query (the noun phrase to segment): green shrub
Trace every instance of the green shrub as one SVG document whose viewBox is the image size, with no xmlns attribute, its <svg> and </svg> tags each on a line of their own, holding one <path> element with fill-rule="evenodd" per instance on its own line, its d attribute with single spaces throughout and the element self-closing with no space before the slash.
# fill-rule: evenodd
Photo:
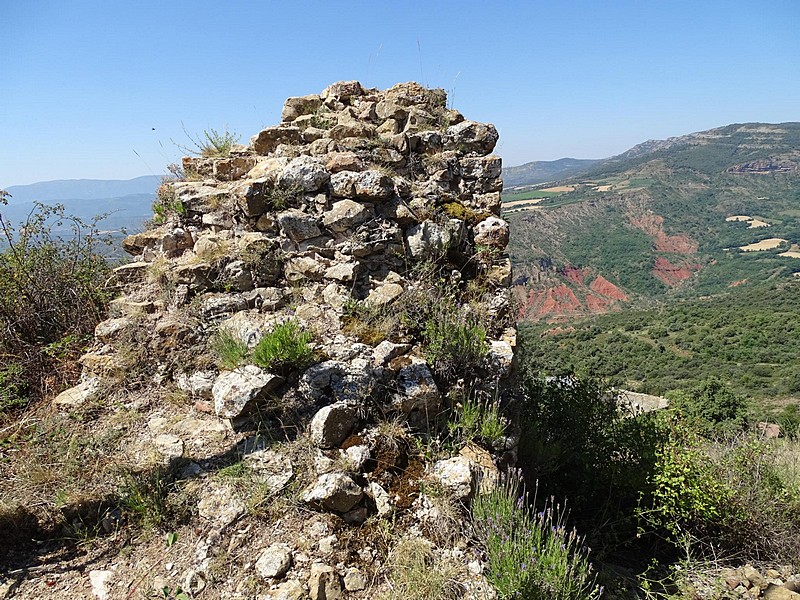
<svg viewBox="0 0 800 600">
<path fill-rule="evenodd" d="M 249 350 L 246 344 L 236 335 L 225 329 L 218 329 L 213 336 L 211 340 L 211 347 L 221 368 L 232 370 L 244 363 L 249 354 Z"/>
<path fill-rule="evenodd" d="M 156 193 L 156 200 L 152 205 L 153 215 L 153 223 L 157 225 L 165 222 L 171 214 L 175 214 L 183 216 L 187 214 L 187 210 L 181 201 L 178 199 L 174 189 L 170 184 L 172 178 L 164 177 Z"/>
<path fill-rule="evenodd" d="M 657 452 L 656 463 L 642 497 L 637 513 L 644 534 L 651 533 L 671 543 L 674 548 L 688 548 L 695 555 L 711 558 L 736 555 L 751 560 L 769 560 L 792 563 L 800 560 L 800 527 L 797 522 L 800 511 L 800 449 L 793 440 L 768 440 L 755 433 L 711 440 L 692 428 L 694 422 L 684 420 L 678 415 L 673 415 L 663 423 L 668 435 Z"/>
<path fill-rule="evenodd" d="M 0 361 L 4 366 L 2 377 L 10 386 L 4 393 L 14 406 L 21 406 L 29 399 L 44 396 L 74 381 L 78 374 L 77 359 L 104 313 L 110 296 L 105 286 L 112 269 L 101 252 L 111 241 L 97 229 L 98 218 L 89 223 L 66 215 L 62 206 L 48 207 L 37 203 L 32 213 L 16 230 L 0 216 Z M 6 203 L 5 194 L 0 194 L 0 206 Z M 0 412 L 10 407 L 6 401 Z"/>
<path fill-rule="evenodd" d="M 596 585 L 582 537 L 574 530 L 566 529 L 566 510 L 550 501 L 540 512 L 531 513 L 529 506 L 535 505 L 535 497 L 530 505 L 528 495 L 520 484 L 519 476 L 512 474 L 491 491 L 477 496 L 471 506 L 476 532 L 488 555 L 487 577 L 495 588 L 500 599 L 521 598 L 532 600 L 578 600 L 599 598 L 603 590 Z"/>
<path fill-rule="evenodd" d="M 663 434 L 653 413 L 633 416 L 620 405 L 617 397 L 598 381 L 569 376 L 547 379 L 538 378 L 532 370 L 522 372 L 521 390 L 523 397 L 518 420 L 523 435 L 520 442 L 518 462 L 528 480 L 537 480 L 546 494 L 569 499 L 572 509 L 572 519 L 588 537 L 592 544 L 600 553 L 615 551 L 635 541 L 637 520 L 635 512 L 642 492 L 646 488 Z"/>
<path fill-rule="evenodd" d="M 27 402 L 27 386 L 22 368 L 16 361 L 0 367 L 0 414 L 14 408 L 24 406 Z"/>
<path fill-rule="evenodd" d="M 657 449 L 655 465 L 649 483 L 647 506 L 640 506 L 637 513 L 648 528 L 664 534 L 669 541 L 677 545 L 706 536 L 717 530 L 722 520 L 724 507 L 731 494 L 731 490 L 717 478 L 709 457 L 700 444 L 700 436 L 683 422 L 673 419 L 667 425 L 668 436 L 663 445 Z"/>
<path fill-rule="evenodd" d="M 777 419 L 779 426 L 780 424 L 782 435 L 791 439 L 797 439 L 800 432 L 800 407 L 796 404 L 789 404 L 778 414 Z"/>
<path fill-rule="evenodd" d="M 310 344 L 312 337 L 310 333 L 302 331 L 296 321 L 288 320 L 275 326 L 273 330 L 262 337 L 253 350 L 253 362 L 263 368 L 285 374 L 290 371 L 302 369 L 313 360 L 314 352 Z"/>
<path fill-rule="evenodd" d="M 474 319 L 458 310 L 453 306 L 443 305 L 440 310 L 426 321 L 423 333 L 425 358 L 436 374 L 448 380 L 471 373 L 482 364 L 488 353 L 487 335 L 484 327 Z"/>
<path fill-rule="evenodd" d="M 183 131 L 191 143 L 191 146 L 185 146 L 173 141 L 178 148 L 187 153 L 210 158 L 223 158 L 229 156 L 234 144 L 240 139 L 239 135 L 226 129 L 219 131 L 212 128 L 202 131 L 202 135 L 194 136 L 187 131 L 185 127 Z"/>
<path fill-rule="evenodd" d="M 718 435 L 730 435 L 743 430 L 747 423 L 748 407 L 747 399 L 731 390 L 717 378 L 712 377 L 687 392 L 680 391 L 669 394 L 672 409 L 677 411 L 686 419 L 691 421 L 694 429 L 707 437 Z"/>
</svg>

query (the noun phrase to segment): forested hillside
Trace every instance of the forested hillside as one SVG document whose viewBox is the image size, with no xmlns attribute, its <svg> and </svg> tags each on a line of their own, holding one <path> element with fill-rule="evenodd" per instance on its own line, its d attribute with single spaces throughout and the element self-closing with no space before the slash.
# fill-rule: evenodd
<svg viewBox="0 0 800 600">
<path fill-rule="evenodd" d="M 514 232 L 511 249 L 525 319 L 537 319 L 593 313 L 619 308 L 620 301 L 600 303 L 592 300 L 587 286 L 598 274 L 620 289 L 627 300 L 641 305 L 676 297 L 691 297 L 719 293 L 731 287 L 789 278 L 800 271 L 800 122 L 775 125 L 757 124 L 734 125 L 660 142 L 648 142 L 602 164 L 582 178 L 505 197 L 505 211 Z M 557 301 L 542 306 L 538 299 L 542 293 L 553 295 L 555 289 Z M 585 276 L 579 282 L 568 276 L 573 268 L 584 269 Z"/>
</svg>

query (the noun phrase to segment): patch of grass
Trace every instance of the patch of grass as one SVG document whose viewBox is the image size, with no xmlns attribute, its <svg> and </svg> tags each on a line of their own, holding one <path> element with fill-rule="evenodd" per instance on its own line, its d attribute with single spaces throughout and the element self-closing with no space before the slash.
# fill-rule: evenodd
<svg viewBox="0 0 800 600">
<path fill-rule="evenodd" d="M 453 307 L 442 306 L 440 310 L 426 321 L 423 333 L 425 358 L 437 374 L 446 379 L 451 379 L 462 373 L 468 373 L 481 366 L 488 352 L 486 329 L 474 319 Z"/>
<path fill-rule="evenodd" d="M 217 362 L 222 369 L 233 370 L 245 363 L 250 351 L 247 346 L 238 336 L 226 329 L 220 328 L 215 333 L 211 339 L 211 348 L 217 359 Z"/>
<path fill-rule="evenodd" d="M 131 471 L 124 474 L 119 494 L 119 503 L 123 513 L 138 526 L 144 529 L 153 529 L 172 531 L 176 525 L 184 523 L 191 514 L 188 500 L 177 487 L 174 475 L 168 467 L 156 466 L 142 471 Z"/>
<path fill-rule="evenodd" d="M 476 531 L 487 552 L 489 565 L 487 577 L 497 591 L 501 600 L 520 597 L 531 600 L 588 600 L 601 597 L 602 589 L 597 586 L 582 538 L 575 530 L 566 529 L 566 509 L 549 501 L 540 512 L 531 513 L 529 507 L 535 505 L 535 497 L 531 503 L 517 475 L 512 474 L 492 491 L 480 495 L 473 500 L 472 511 Z"/>
<path fill-rule="evenodd" d="M 311 333 L 303 331 L 295 320 L 289 320 L 274 326 L 273 330 L 262 337 L 253 350 L 252 360 L 255 364 L 266 369 L 280 373 L 285 374 L 292 370 L 299 370 L 305 367 L 313 360 L 314 354 L 313 348 L 309 344 L 312 339 Z"/>
<path fill-rule="evenodd" d="M 156 201 L 152 204 L 152 208 L 154 215 L 152 220 L 154 224 L 159 225 L 165 223 L 171 215 L 185 216 L 187 212 L 186 208 L 178 198 L 171 184 L 172 179 L 165 178 L 157 190 L 156 195 Z"/>
<path fill-rule="evenodd" d="M 209 158 L 224 158 L 229 156 L 233 146 L 241 138 L 237 133 L 228 131 L 227 128 L 221 131 L 211 128 L 203 131 L 197 136 L 191 135 L 184 127 L 184 132 L 192 144 L 192 148 L 176 144 L 181 149 L 189 154 L 193 154 Z"/>
<path fill-rule="evenodd" d="M 505 432 L 506 422 L 501 413 L 498 398 L 487 398 L 475 391 L 467 394 L 455 407 L 454 416 L 448 423 L 449 430 L 456 438 L 462 444 L 472 440 L 480 440 L 491 447 L 501 439 Z"/>
<path fill-rule="evenodd" d="M 279 211 L 298 204 L 297 199 L 303 196 L 304 190 L 298 186 L 283 186 L 276 185 L 265 191 L 265 198 L 270 209 Z"/>
<path fill-rule="evenodd" d="M 421 539 L 404 539 L 399 542 L 390 554 L 388 561 L 390 590 L 382 596 L 382 600 L 456 600 L 463 597 L 463 591 L 458 583 L 460 570 L 454 561 L 447 560 L 436 556 L 429 543 Z"/>
<path fill-rule="evenodd" d="M 395 311 L 389 307 L 374 305 L 352 299 L 348 299 L 344 306 L 344 310 L 342 318 L 343 326 L 343 332 L 356 337 L 360 342 L 374 346 L 385 340 L 390 339 L 397 331 L 399 324 L 399 318 Z"/>
</svg>

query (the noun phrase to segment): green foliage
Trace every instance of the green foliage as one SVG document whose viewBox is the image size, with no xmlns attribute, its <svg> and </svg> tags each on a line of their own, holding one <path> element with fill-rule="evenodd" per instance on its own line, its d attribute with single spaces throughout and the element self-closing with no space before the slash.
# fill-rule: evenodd
<svg viewBox="0 0 800 600">
<path fill-rule="evenodd" d="M 800 434 L 800 406 L 793 404 L 786 405 L 777 416 L 777 421 L 781 428 L 781 431 L 783 435 L 791 439 L 797 439 Z"/>
<path fill-rule="evenodd" d="M 244 363 L 249 354 L 249 350 L 247 346 L 238 336 L 226 329 L 221 328 L 216 331 L 211 340 L 211 348 L 216 357 L 220 367 L 228 370 L 232 370 Z"/>
<path fill-rule="evenodd" d="M 557 266 L 589 267 L 635 295 L 634 300 L 643 302 L 675 296 L 694 297 L 723 292 L 731 285 L 747 280 L 747 285 L 790 279 L 800 268 L 800 259 L 778 255 L 784 250 L 741 252 L 737 248 L 768 237 L 782 238 L 793 244 L 800 242 L 800 215 L 797 211 L 798 181 L 797 172 L 746 173 L 728 172 L 729 168 L 757 160 L 776 162 L 793 160 L 800 129 L 796 124 L 781 124 L 779 133 L 771 135 L 738 126 L 721 128 L 699 145 L 693 137 L 656 151 L 610 160 L 579 181 L 568 182 L 577 189 L 537 203 L 537 212 L 520 212 L 508 215 L 513 231 L 509 252 L 519 274 L 545 260 Z M 652 229 L 645 232 L 632 224 L 645 214 L 663 217 L 663 232 L 668 236 L 684 235 L 699 246 L 696 253 L 665 245 L 659 251 L 661 237 Z M 688 266 L 694 275 L 673 289 L 666 286 L 651 272 L 657 257 Z M 727 215 L 755 215 L 769 224 L 769 228 L 750 228 L 744 223 L 726 222 Z M 598 186 L 612 186 L 612 190 L 596 191 Z"/>
<path fill-rule="evenodd" d="M 270 209 L 278 211 L 283 210 L 290 206 L 296 205 L 298 198 L 302 196 L 304 192 L 302 188 L 298 186 L 286 186 L 274 185 L 265 189 L 265 199 Z"/>
<path fill-rule="evenodd" d="M 90 223 L 65 215 L 62 206 L 48 207 L 37 203 L 26 221 L 16 230 L 0 216 L 0 331 L 0 361 L 4 366 L 0 375 L 8 386 L 3 393 L 1 412 L 12 406 L 21 406 L 29 399 L 45 395 L 72 381 L 77 374 L 74 361 L 82 351 L 85 343 L 104 313 L 110 294 L 105 289 L 111 270 L 101 251 L 110 241 L 99 232 L 96 219 Z"/>
<path fill-rule="evenodd" d="M 454 306 L 444 305 L 426 321 L 423 333 L 425 359 L 439 376 L 449 380 L 480 367 L 488 352 L 485 328 L 472 316 L 460 311 Z"/>
<path fill-rule="evenodd" d="M 790 396 L 800 392 L 800 367 L 795 359 L 800 352 L 800 284 L 796 282 L 780 282 L 764 286 L 734 288 L 722 296 L 678 302 L 656 309 L 626 311 L 572 322 L 569 329 L 562 328 L 557 334 L 547 334 L 552 324 L 525 324 L 519 327 L 524 362 L 539 371 L 549 374 L 573 371 L 605 378 L 612 384 L 651 394 L 663 394 L 670 390 L 695 388 L 711 377 L 718 377 L 736 394 L 756 398 Z"/>
<path fill-rule="evenodd" d="M 168 468 L 160 466 L 148 470 L 136 472 L 129 472 L 125 474 L 119 492 L 119 503 L 123 513 L 136 525 L 145 529 L 157 529 L 161 530 L 181 523 L 186 520 L 190 513 L 187 502 L 177 492 L 174 477 Z"/>
<path fill-rule="evenodd" d="M 205 130 L 198 136 L 192 136 L 184 127 L 184 132 L 193 146 L 187 147 L 177 144 L 180 149 L 190 154 L 194 154 L 210 158 L 223 158 L 229 156 L 232 149 L 233 145 L 237 143 L 240 137 L 239 135 L 226 129 L 219 131 L 212 128 Z"/>
<path fill-rule="evenodd" d="M 521 387 L 524 397 L 519 416 L 519 425 L 524 434 L 520 441 L 518 462 L 528 480 L 538 480 L 546 494 L 570 500 L 574 520 L 589 537 L 596 548 L 612 550 L 631 541 L 635 535 L 634 511 L 652 470 L 661 434 L 651 414 L 632 416 L 618 402 L 617 397 L 597 381 L 568 375 L 543 380 L 532 371 L 523 367 Z"/>
<path fill-rule="evenodd" d="M 169 184 L 171 180 L 164 178 L 156 193 L 156 200 L 152 205 L 152 209 L 154 214 L 153 221 L 156 224 L 161 224 L 167 221 L 170 215 L 175 214 L 182 216 L 186 215 L 187 211 L 182 202 L 178 199 L 173 187 Z"/>
<path fill-rule="evenodd" d="M 797 469 L 798 449 L 796 442 L 764 439 L 756 434 L 746 434 L 722 440 L 709 440 L 694 430 L 692 422 L 683 420 L 678 414 L 664 420 L 664 428 L 667 434 L 657 453 L 657 460 L 637 510 L 643 533 L 654 533 L 677 547 L 690 549 L 699 555 L 740 555 L 751 559 L 768 558 L 776 561 L 793 562 L 800 558 L 797 520 L 800 509 L 800 488 Z"/>
<path fill-rule="evenodd" d="M 499 397 L 491 398 L 486 394 L 474 389 L 471 393 L 465 394 L 462 400 L 455 406 L 453 415 L 448 422 L 448 428 L 457 440 L 463 444 L 473 440 L 481 441 L 491 447 L 501 440 L 505 432 L 506 424 L 499 405 Z"/>
<path fill-rule="evenodd" d="M 11 362 L 0 367 L 0 414 L 27 404 L 27 393 L 28 387 L 24 376 L 24 372 L 20 364 L 16 362 Z"/>
<path fill-rule="evenodd" d="M 684 419 L 691 421 L 694 430 L 706 436 L 723 435 L 730 435 L 742 430 L 747 423 L 748 409 L 748 403 L 744 397 L 733 392 L 717 378 L 710 378 L 701 384 L 686 392 L 678 391 L 670 395 L 671 408 L 681 413 Z"/>
<path fill-rule="evenodd" d="M 684 535 L 708 536 L 718 524 L 722 515 L 722 506 L 728 499 L 730 491 L 724 484 L 716 479 L 707 457 L 700 447 L 698 434 L 680 420 L 673 420 L 668 427 L 669 434 L 664 444 L 657 449 L 655 466 L 649 482 L 652 488 L 648 502 L 650 507 L 645 509 L 640 506 L 637 513 L 649 527 L 666 533 L 668 539 L 677 544 L 683 541 Z"/>
<path fill-rule="evenodd" d="M 472 513 L 476 531 L 488 555 L 487 577 L 495 588 L 501 600 L 520 597 L 532 600 L 577 600 L 599 598 L 603 591 L 596 585 L 583 540 L 574 529 L 566 530 L 566 508 L 546 502 L 542 511 L 531 514 L 528 495 L 521 486 L 518 475 L 513 474 L 492 490 L 477 496 L 472 502 Z M 535 498 L 530 504 L 535 505 Z"/>
<path fill-rule="evenodd" d="M 293 370 L 299 370 L 305 367 L 313 360 L 314 354 L 313 348 L 309 344 L 312 339 L 312 334 L 301 330 L 297 322 L 293 320 L 289 320 L 274 326 L 272 331 L 262 337 L 253 350 L 253 362 L 263 368 L 285 374 Z"/>
</svg>

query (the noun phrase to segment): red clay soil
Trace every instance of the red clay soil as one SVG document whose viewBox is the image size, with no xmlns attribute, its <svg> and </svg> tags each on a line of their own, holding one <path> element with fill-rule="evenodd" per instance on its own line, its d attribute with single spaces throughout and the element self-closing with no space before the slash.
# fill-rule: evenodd
<svg viewBox="0 0 800 600">
<path fill-rule="evenodd" d="M 583 307 L 571 289 L 565 285 L 559 285 L 542 291 L 530 290 L 525 305 L 521 310 L 521 316 L 537 320 L 549 315 L 557 316 L 561 315 L 578 314 L 582 311 Z"/>
<path fill-rule="evenodd" d="M 591 293 L 588 293 L 585 299 L 587 309 L 593 313 L 602 313 L 607 312 L 608 307 L 616 303 L 613 299 L 596 295 Z"/>
<path fill-rule="evenodd" d="M 658 257 L 651 272 L 656 277 L 660 279 L 663 283 L 669 287 L 673 287 L 682 281 L 691 277 L 692 273 L 690 269 L 699 270 L 699 265 L 674 265 L 664 258 Z"/>
<path fill-rule="evenodd" d="M 698 243 L 685 234 L 670 236 L 663 231 L 663 226 L 664 218 L 659 215 L 650 214 L 639 217 L 630 217 L 630 221 L 633 226 L 645 232 L 653 238 L 655 249 L 660 252 L 664 252 L 680 254 L 692 254 L 697 252 L 698 248 Z"/>
<path fill-rule="evenodd" d="M 560 285 L 546 290 L 546 297 L 540 308 L 540 313 L 546 314 L 548 313 L 567 314 L 580 312 L 582 306 L 572 290 L 565 285 Z"/>
<path fill-rule="evenodd" d="M 583 285 L 584 280 L 589 273 L 589 269 L 575 267 L 571 265 L 568 265 L 558 270 L 558 273 L 567 279 L 567 280 L 579 285 Z"/>
<path fill-rule="evenodd" d="M 627 301 L 628 299 L 625 293 L 616 286 L 610 282 L 601 275 L 598 275 L 590 284 L 590 289 L 598 294 L 617 301 Z"/>
</svg>

